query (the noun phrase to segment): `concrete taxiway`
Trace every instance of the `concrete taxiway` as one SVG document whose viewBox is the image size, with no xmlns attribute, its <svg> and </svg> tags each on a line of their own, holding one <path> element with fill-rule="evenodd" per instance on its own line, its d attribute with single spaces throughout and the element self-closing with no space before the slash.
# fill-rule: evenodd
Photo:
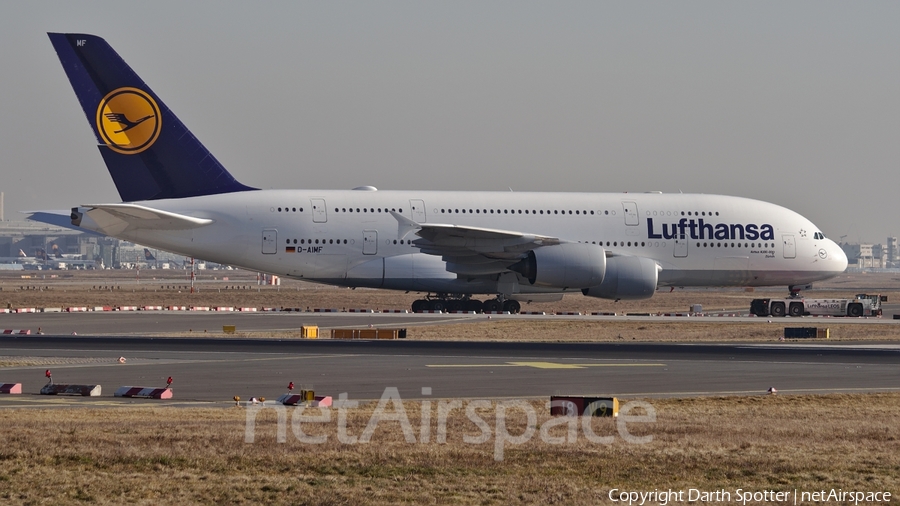
<svg viewBox="0 0 900 506">
<path fill-rule="evenodd" d="M 25 395 L 0 397 L 0 407 L 132 403 L 111 396 L 120 385 L 160 387 L 172 375 L 176 402 L 228 402 L 233 396 L 274 398 L 286 391 L 287 384 L 308 385 L 323 395 L 346 393 L 351 400 L 378 399 L 386 387 L 397 387 L 404 398 L 423 398 L 430 387 L 430 398 L 538 397 L 567 393 L 597 394 L 636 397 L 761 394 L 774 385 L 781 393 L 871 392 L 900 391 L 900 346 L 895 344 L 837 345 L 796 345 L 785 342 L 761 345 L 706 344 L 518 343 L 496 342 L 368 341 L 151 338 L 118 336 L 40 336 L 0 337 L 0 358 L 11 366 L 0 369 L 0 382 L 23 382 Z M 35 395 L 45 382 L 44 370 L 50 368 L 57 383 L 102 384 L 103 399 L 69 398 L 63 401 Z M 115 361 L 120 356 L 128 358 L 124 365 Z"/>
</svg>

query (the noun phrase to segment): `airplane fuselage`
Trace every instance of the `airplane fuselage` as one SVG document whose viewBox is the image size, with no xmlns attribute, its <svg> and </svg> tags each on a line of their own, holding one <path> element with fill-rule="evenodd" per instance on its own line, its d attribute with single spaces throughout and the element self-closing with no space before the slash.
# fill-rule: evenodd
<svg viewBox="0 0 900 506">
<path fill-rule="evenodd" d="M 187 230 L 126 229 L 115 236 L 173 252 L 278 275 L 343 286 L 363 286 L 451 293 L 498 293 L 499 275 L 461 275 L 448 271 L 443 257 L 421 253 L 412 236 L 402 237 L 392 211 L 419 223 L 439 223 L 507 230 L 527 230 L 569 242 L 598 244 L 612 255 L 652 258 L 660 267 L 659 286 L 756 286 L 805 284 L 835 276 L 846 268 L 846 257 L 834 242 L 824 237 L 812 222 L 789 209 L 765 202 L 737 197 L 693 194 L 412 191 L 342 190 L 258 190 L 209 196 L 136 202 L 171 212 L 212 220 L 210 225 Z M 554 292 L 563 290 L 531 285 L 517 274 L 513 293 Z M 565 287 L 571 292 L 583 287 Z"/>
</svg>

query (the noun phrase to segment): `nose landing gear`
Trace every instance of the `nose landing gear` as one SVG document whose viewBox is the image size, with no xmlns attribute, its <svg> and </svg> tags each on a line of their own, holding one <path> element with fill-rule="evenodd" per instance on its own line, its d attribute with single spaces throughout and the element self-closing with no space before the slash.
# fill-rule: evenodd
<svg viewBox="0 0 900 506">
<path fill-rule="evenodd" d="M 812 288 L 812 284 L 805 285 L 789 285 L 790 298 L 795 299 L 801 297 L 801 290 L 807 290 Z"/>
</svg>

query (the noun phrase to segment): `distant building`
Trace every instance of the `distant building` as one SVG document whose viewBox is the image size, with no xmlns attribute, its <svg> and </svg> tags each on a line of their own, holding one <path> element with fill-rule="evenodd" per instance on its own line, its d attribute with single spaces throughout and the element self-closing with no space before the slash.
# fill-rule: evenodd
<svg viewBox="0 0 900 506">
<path fill-rule="evenodd" d="M 49 254 L 57 250 L 60 254 L 75 255 L 80 254 L 80 238 L 86 236 L 83 232 L 32 221 L 2 221 L 0 225 L 0 257 L 12 258 L 17 257 L 20 250 L 30 257 L 38 256 L 42 250 Z"/>
<path fill-rule="evenodd" d="M 859 244 L 859 252 L 857 258 L 857 263 L 858 267 L 863 268 L 874 268 L 873 244 Z"/>
<path fill-rule="evenodd" d="M 872 268 L 877 268 L 882 269 L 888 267 L 888 250 L 887 245 L 881 244 L 874 244 L 872 248 Z"/>
<path fill-rule="evenodd" d="M 895 268 L 900 267 L 900 242 L 897 237 L 887 237 L 887 266 L 891 268 Z"/>
<path fill-rule="evenodd" d="M 21 268 L 30 269 L 69 269 L 133 267 L 137 265 L 153 268 L 162 268 L 164 264 L 170 267 L 176 265 L 180 267 L 183 262 L 182 256 L 154 250 L 152 253 L 158 261 L 148 262 L 145 256 L 144 247 L 114 238 L 102 236 L 73 229 L 54 226 L 40 222 L 27 221 L 0 221 L 0 264 L 14 266 L 5 269 Z"/>
<path fill-rule="evenodd" d="M 858 259 L 860 255 L 860 244 L 842 243 L 841 242 L 840 246 L 844 252 L 848 259 L 848 264 L 855 267 L 858 263 Z"/>
</svg>

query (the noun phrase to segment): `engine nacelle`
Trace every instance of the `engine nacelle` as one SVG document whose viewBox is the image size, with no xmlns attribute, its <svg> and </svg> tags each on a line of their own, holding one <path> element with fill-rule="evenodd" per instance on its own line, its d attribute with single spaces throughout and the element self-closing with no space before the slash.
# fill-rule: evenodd
<svg viewBox="0 0 900 506">
<path fill-rule="evenodd" d="M 538 248 L 529 252 L 527 257 L 509 268 L 527 278 L 530 284 L 535 285 L 559 288 L 583 288 L 598 285 L 603 282 L 606 269 L 606 261 L 605 250 L 599 245 L 583 243 L 568 243 Z"/>
<path fill-rule="evenodd" d="M 583 294 L 587 296 L 614 300 L 643 299 L 651 298 L 657 287 L 659 268 L 657 263 L 653 260 L 648 258 L 627 256 L 617 256 L 607 259 L 606 274 L 601 284 L 581 290 Z"/>
</svg>

